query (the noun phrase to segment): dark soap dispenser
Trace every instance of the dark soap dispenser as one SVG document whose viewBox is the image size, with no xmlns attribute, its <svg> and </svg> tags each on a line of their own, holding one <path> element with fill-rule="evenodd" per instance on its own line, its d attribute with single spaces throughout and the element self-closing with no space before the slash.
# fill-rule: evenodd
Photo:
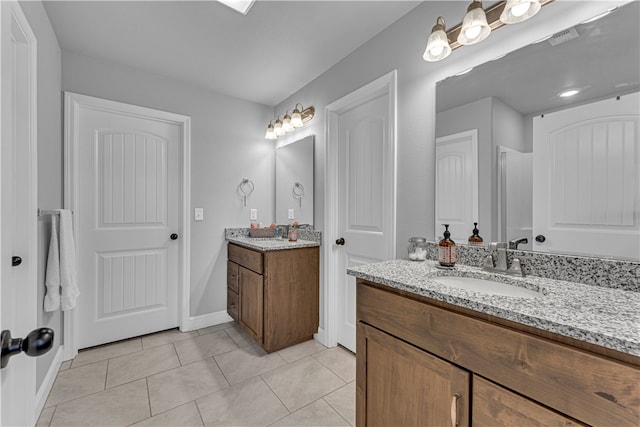
<svg viewBox="0 0 640 427">
<path fill-rule="evenodd" d="M 448 267 L 454 267 L 457 259 L 456 254 L 456 246 L 454 241 L 450 237 L 450 233 L 448 229 L 449 225 L 447 224 L 443 224 L 445 228 L 444 234 L 444 238 L 439 242 L 438 253 L 438 260 L 441 266 Z"/>
<path fill-rule="evenodd" d="M 477 227 L 477 222 L 474 222 L 474 229 L 472 230 L 472 234 L 468 239 L 468 245 L 471 246 L 482 246 L 483 244 L 483 238 L 479 236 L 479 231 Z"/>
</svg>

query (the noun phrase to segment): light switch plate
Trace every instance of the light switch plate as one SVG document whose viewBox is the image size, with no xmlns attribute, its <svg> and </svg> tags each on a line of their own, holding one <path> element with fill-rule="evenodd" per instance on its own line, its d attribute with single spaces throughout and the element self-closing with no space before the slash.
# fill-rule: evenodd
<svg viewBox="0 0 640 427">
<path fill-rule="evenodd" d="M 250 220 L 257 220 L 257 209 L 251 209 L 250 212 Z"/>
<path fill-rule="evenodd" d="M 295 217 L 294 213 L 294 209 L 288 209 L 288 219 L 294 219 Z"/>
<path fill-rule="evenodd" d="M 203 221 L 204 219 L 204 209 L 202 208 L 194 208 L 194 217 L 195 221 Z"/>
</svg>

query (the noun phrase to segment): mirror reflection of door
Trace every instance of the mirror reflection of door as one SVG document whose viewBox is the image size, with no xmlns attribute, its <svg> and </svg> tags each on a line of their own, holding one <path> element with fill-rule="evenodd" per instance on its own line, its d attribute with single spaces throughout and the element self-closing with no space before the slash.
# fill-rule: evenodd
<svg viewBox="0 0 640 427">
<path fill-rule="evenodd" d="M 277 224 L 289 224 L 296 220 L 299 224 L 314 225 L 314 136 L 310 135 L 294 142 L 277 148 L 276 152 L 275 205 L 276 209 L 275 216 Z"/>
<path fill-rule="evenodd" d="M 466 243 L 470 231 L 474 228 L 473 223 L 478 221 L 478 133 L 477 129 L 436 138 L 436 160 L 435 221 L 436 241 L 441 238 L 444 229 L 442 224 L 449 224 L 452 241 L 459 243 Z"/>
<path fill-rule="evenodd" d="M 544 242 L 535 241 L 534 248 L 551 252 L 612 256 L 619 258 L 640 260 L 640 145 L 638 131 L 640 124 L 640 92 L 576 107 L 534 118 L 534 203 L 533 216 L 534 236 L 545 235 Z"/>
</svg>

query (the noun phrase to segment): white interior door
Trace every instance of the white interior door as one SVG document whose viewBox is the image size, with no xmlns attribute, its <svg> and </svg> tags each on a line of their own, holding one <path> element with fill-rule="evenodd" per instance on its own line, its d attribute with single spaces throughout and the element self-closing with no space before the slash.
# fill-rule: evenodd
<svg viewBox="0 0 640 427">
<path fill-rule="evenodd" d="M 179 283 L 181 231 L 181 162 L 182 128 L 179 124 L 165 120 L 162 112 L 73 94 L 69 100 L 74 105 L 72 135 L 77 163 L 77 199 L 74 203 L 79 259 L 78 281 L 81 293 L 78 304 L 78 349 L 178 326 Z M 82 100 L 74 103 L 73 98 Z"/>
<path fill-rule="evenodd" d="M 442 137 L 436 139 L 435 230 L 435 236 L 443 236 L 444 229 L 443 224 L 448 224 L 452 240 L 458 244 L 466 243 L 469 232 L 474 228 L 473 223 L 478 221 L 478 166 L 477 129 L 467 131 Z"/>
<path fill-rule="evenodd" d="M 533 215 L 533 236 L 545 236 L 544 242 L 534 241 L 534 249 L 552 252 L 607 256 L 636 260 L 640 259 L 640 146 L 639 132 L 640 120 L 640 93 L 635 93 L 616 99 L 610 99 L 568 109 L 534 118 Z"/>
<path fill-rule="evenodd" d="M 0 62 L 1 70 L 0 103 L 0 129 L 1 135 L 0 164 L 0 326 L 3 331 L 8 329 L 14 338 L 24 337 L 37 326 L 37 272 L 36 229 L 37 225 L 36 206 L 37 161 L 36 118 L 36 39 L 18 3 L 0 1 Z M 0 371 L 0 424 L 4 426 L 34 425 L 35 417 L 36 379 L 36 359 L 21 354 L 12 357 L 7 366 Z M 22 261 L 19 265 L 12 266 L 13 256 L 19 256 Z"/>
<path fill-rule="evenodd" d="M 336 113 L 337 139 L 334 144 L 337 155 L 337 223 L 336 244 L 332 242 L 337 259 L 337 321 L 337 342 L 355 352 L 356 301 L 355 278 L 346 274 L 346 269 L 358 265 L 390 259 L 395 256 L 394 218 L 395 214 L 395 183 L 394 96 L 387 85 Z"/>
</svg>

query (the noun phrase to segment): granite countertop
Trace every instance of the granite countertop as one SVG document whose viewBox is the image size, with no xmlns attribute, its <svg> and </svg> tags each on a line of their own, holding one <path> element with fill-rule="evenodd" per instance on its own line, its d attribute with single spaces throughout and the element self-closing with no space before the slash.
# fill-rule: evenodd
<svg viewBox="0 0 640 427">
<path fill-rule="evenodd" d="M 268 251 L 292 249 L 299 248 L 320 246 L 320 242 L 300 239 L 294 242 L 289 241 L 288 239 L 278 238 L 253 238 L 246 236 L 228 236 L 227 241 L 250 248 L 262 251 Z"/>
<path fill-rule="evenodd" d="M 498 317 L 633 355 L 640 356 L 640 293 L 636 292 L 531 276 L 524 278 L 487 272 L 477 268 L 457 264 L 453 270 L 441 269 L 436 261 L 393 260 L 348 268 L 347 273 L 362 279 Z M 446 286 L 431 280 L 438 276 L 463 276 L 490 279 L 514 284 L 543 292 L 541 297 L 523 298 L 493 295 Z"/>
</svg>

